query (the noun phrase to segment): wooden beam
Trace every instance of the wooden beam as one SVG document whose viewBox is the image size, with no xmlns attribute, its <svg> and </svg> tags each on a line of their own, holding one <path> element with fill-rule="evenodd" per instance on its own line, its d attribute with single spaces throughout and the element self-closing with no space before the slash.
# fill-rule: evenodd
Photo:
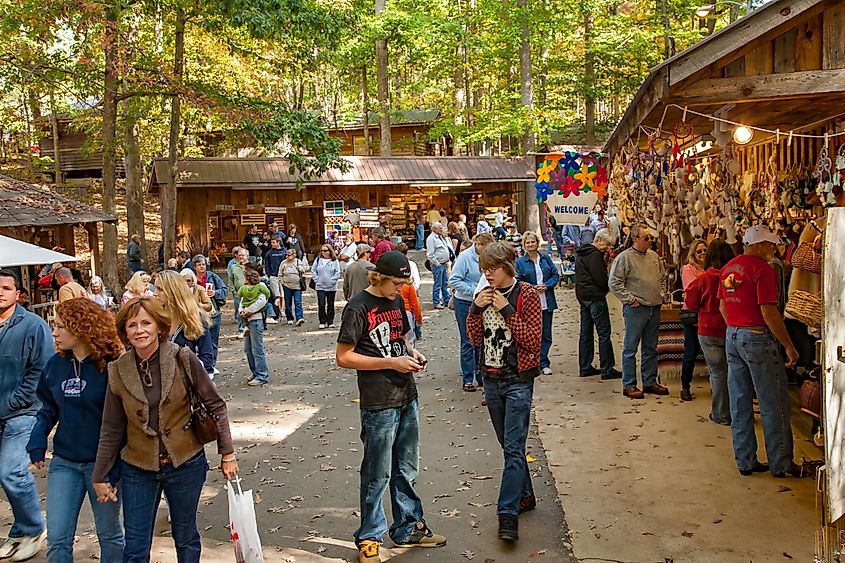
<svg viewBox="0 0 845 563">
<path fill-rule="evenodd" d="M 722 104 L 810 97 L 842 91 L 842 86 L 845 82 L 845 68 L 834 70 L 820 70 L 755 76 L 702 80 L 678 92 L 673 92 L 672 97 L 682 104 L 692 105 L 701 104 Z"/>
<path fill-rule="evenodd" d="M 839 4 L 824 11 L 823 20 L 824 37 L 823 40 L 823 68 L 827 69 L 840 68 L 845 67 L 845 6 Z"/>
<path fill-rule="evenodd" d="M 631 137 L 635 135 L 639 126 L 668 95 L 669 87 L 668 66 L 661 66 L 648 78 L 630 104 L 606 143 L 603 150 L 612 154 L 619 150 Z"/>
<path fill-rule="evenodd" d="M 91 254 L 91 276 L 100 275 L 101 269 L 100 256 L 99 239 L 97 227 L 97 223 L 86 223 L 84 227 L 88 234 L 88 243 Z"/>
</svg>

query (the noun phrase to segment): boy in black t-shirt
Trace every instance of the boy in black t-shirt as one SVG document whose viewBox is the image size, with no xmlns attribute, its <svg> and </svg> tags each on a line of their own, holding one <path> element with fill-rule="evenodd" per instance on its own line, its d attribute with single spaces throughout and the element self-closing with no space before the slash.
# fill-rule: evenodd
<svg viewBox="0 0 845 563">
<path fill-rule="evenodd" d="M 361 563 L 379 562 L 379 547 L 386 530 L 397 547 L 439 547 L 446 544 L 446 537 L 431 532 L 423 519 L 422 503 L 414 488 L 419 462 L 419 417 L 414 373 L 423 370 L 427 361 L 424 356 L 407 344 L 403 336 L 410 329 L 400 292 L 403 285 L 410 282 L 410 267 L 407 258 L 397 250 L 383 253 L 369 274 L 370 287 L 351 298 L 343 312 L 336 350 L 336 358 L 338 366 L 357 370 L 361 412 L 361 437 L 365 451 L 361 466 L 360 525 L 354 535 Z M 382 502 L 383 494 L 389 483 L 394 520 L 389 532 Z"/>
</svg>

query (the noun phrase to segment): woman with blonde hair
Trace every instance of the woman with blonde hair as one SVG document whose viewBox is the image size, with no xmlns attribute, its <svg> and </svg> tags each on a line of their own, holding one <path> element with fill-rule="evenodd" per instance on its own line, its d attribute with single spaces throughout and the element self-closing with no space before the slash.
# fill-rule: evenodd
<svg viewBox="0 0 845 563">
<path fill-rule="evenodd" d="M 121 305 L 125 304 L 133 298 L 153 296 L 153 292 L 149 288 L 150 275 L 143 271 L 136 271 L 124 286 L 126 290 L 121 299 Z"/>
<path fill-rule="evenodd" d="M 214 309 L 207 291 L 205 287 L 199 287 L 197 283 L 197 278 L 195 272 L 189 268 L 185 268 L 180 273 L 187 285 L 191 293 L 195 299 L 200 310 L 204 311 L 210 315 Z"/>
<path fill-rule="evenodd" d="M 156 290 L 155 295 L 170 314 L 171 324 L 168 339 L 177 345 L 187 347 L 196 354 L 208 373 L 213 373 L 213 346 L 210 334 L 207 328 L 210 323 L 210 318 L 208 313 L 200 309 L 188 286 L 181 275 L 174 271 L 164 271 L 159 274 L 155 283 Z"/>
<path fill-rule="evenodd" d="M 694 321 L 682 322 L 684 339 L 684 352 L 681 371 L 681 379 L 682 389 L 679 395 L 682 401 L 692 401 L 691 385 L 696 363 L 696 359 L 701 352 L 701 348 L 698 338 L 698 329 L 697 316 Z M 686 261 L 681 270 L 682 288 L 685 293 L 693 282 L 705 274 L 704 264 L 708 248 L 707 243 L 700 239 L 695 239 L 690 246 Z"/>
<path fill-rule="evenodd" d="M 197 357 L 189 350 L 168 341 L 171 319 L 158 299 L 146 297 L 132 300 L 117 314 L 116 323 L 118 336 L 130 346 L 130 350 L 108 365 L 108 381 L 97 453 L 92 478 L 98 500 L 105 503 L 117 501 L 118 490 L 107 481 L 108 474 L 117 463 L 121 468 L 120 493 L 122 497 L 125 537 L 123 562 L 149 562 L 157 510 L 163 493 L 168 502 L 171 519 L 171 530 L 178 561 L 182 563 L 198 563 L 201 559 L 202 542 L 197 525 L 197 511 L 209 464 L 204 451 L 204 441 L 191 424 L 191 393 L 195 392 L 216 423 L 220 468 L 224 478 L 231 480 L 239 471 L 234 451 L 226 406 Z"/>
<path fill-rule="evenodd" d="M 88 297 L 98 305 L 105 310 L 110 310 L 114 305 L 114 298 L 110 291 L 104 287 L 103 280 L 97 275 L 91 277 L 88 292 Z"/>
</svg>

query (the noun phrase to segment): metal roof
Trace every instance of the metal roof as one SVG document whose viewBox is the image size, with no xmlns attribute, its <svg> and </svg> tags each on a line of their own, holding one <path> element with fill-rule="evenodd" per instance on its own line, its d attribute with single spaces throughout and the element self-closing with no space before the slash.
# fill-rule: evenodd
<svg viewBox="0 0 845 563">
<path fill-rule="evenodd" d="M 117 218 L 78 201 L 66 197 L 45 188 L 23 182 L 13 178 L 0 174 L 0 227 L 39 226 L 101 222 L 116 222 Z"/>
<path fill-rule="evenodd" d="M 535 180 L 533 160 L 521 158 L 477 157 L 344 157 L 350 164 L 350 171 L 344 174 L 337 170 L 331 170 L 321 177 L 306 181 L 305 186 L 336 185 L 387 185 L 421 183 L 469 182 L 475 184 L 501 182 L 526 182 Z M 290 173 L 288 160 L 281 158 L 203 158 L 199 159 L 183 159 L 179 161 L 177 182 L 178 186 L 227 186 L 237 189 L 294 189 L 297 176 Z M 155 159 L 149 185 L 154 188 L 167 183 L 168 175 L 168 163 L 166 159 Z"/>
</svg>

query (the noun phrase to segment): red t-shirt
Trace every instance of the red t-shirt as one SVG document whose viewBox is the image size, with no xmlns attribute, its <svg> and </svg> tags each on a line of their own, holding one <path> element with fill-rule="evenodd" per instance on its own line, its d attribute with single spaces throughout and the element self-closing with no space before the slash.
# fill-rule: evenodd
<svg viewBox="0 0 845 563">
<path fill-rule="evenodd" d="M 711 267 L 703 274 L 692 280 L 685 293 L 684 309 L 698 311 L 698 334 L 702 336 L 725 338 L 726 332 L 726 325 L 719 309 L 718 289 L 720 285 L 720 270 Z"/>
<path fill-rule="evenodd" d="M 763 259 L 755 256 L 747 255 L 740 255 L 729 262 L 721 271 L 718 297 L 724 301 L 728 326 L 740 327 L 766 326 L 759 306 L 765 304 L 778 304 L 776 275 L 774 269 Z"/>
</svg>

